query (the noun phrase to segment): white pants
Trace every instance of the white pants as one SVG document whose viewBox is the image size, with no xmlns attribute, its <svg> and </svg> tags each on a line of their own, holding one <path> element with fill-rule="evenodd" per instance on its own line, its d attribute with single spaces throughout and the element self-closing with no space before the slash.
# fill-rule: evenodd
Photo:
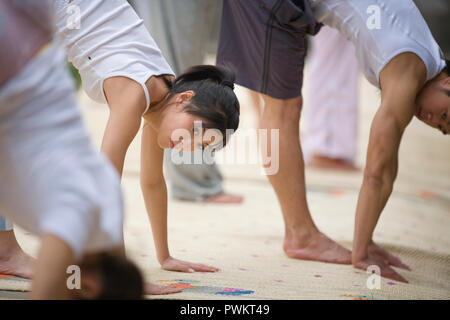
<svg viewBox="0 0 450 320">
<path fill-rule="evenodd" d="M 341 159 L 353 162 L 356 154 L 357 131 L 358 79 L 358 66 L 353 44 L 337 31 L 325 25 L 313 39 L 312 48 L 308 62 L 308 94 L 306 104 L 305 121 L 306 125 L 302 141 L 305 163 L 309 162 L 314 155 L 318 155 Z"/>
<path fill-rule="evenodd" d="M 40 55 L 34 58 L 12 79 L 0 88 L 0 213 L 24 229 L 38 236 L 44 233 L 50 233 L 62 239 L 71 247 L 76 257 L 81 257 L 84 253 L 111 249 L 122 244 L 122 223 L 123 215 L 119 176 L 109 161 L 94 148 L 83 124 L 80 111 L 77 106 L 73 83 L 67 70 L 64 52 L 54 43 L 50 48 Z"/>
</svg>

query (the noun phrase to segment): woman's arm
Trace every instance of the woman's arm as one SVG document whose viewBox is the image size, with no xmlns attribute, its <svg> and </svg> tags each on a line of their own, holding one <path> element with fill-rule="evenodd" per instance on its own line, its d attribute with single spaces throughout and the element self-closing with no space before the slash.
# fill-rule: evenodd
<svg viewBox="0 0 450 320">
<path fill-rule="evenodd" d="M 137 82 L 125 77 L 113 77 L 104 80 L 104 89 L 110 110 L 110 114 L 103 138 L 101 149 L 108 157 L 121 176 L 122 174 L 125 157 L 129 146 L 139 130 L 141 123 L 141 118 L 146 106 L 146 101 L 143 89 Z"/>
<path fill-rule="evenodd" d="M 164 150 L 159 147 L 157 143 L 157 133 L 145 120 L 142 133 L 141 158 L 141 187 L 143 194 L 152 229 L 158 261 L 162 264 L 170 255 L 168 247 L 167 232 L 167 190 L 165 180 L 163 174 L 163 164 Z"/>
<path fill-rule="evenodd" d="M 72 250 L 65 241 L 52 234 L 46 233 L 41 238 L 41 245 L 35 267 L 30 298 L 39 300 L 54 299 L 71 299 L 72 297 L 67 287 L 66 282 L 68 276 L 67 272 L 67 267 L 76 263 L 76 261 Z"/>
<path fill-rule="evenodd" d="M 141 186 L 153 233 L 157 257 L 163 269 L 172 271 L 191 272 L 199 271 L 206 272 L 214 272 L 219 270 L 210 266 L 182 261 L 171 257 L 168 246 L 167 221 L 167 190 L 165 180 L 163 174 L 163 166 L 164 150 L 159 147 L 157 143 L 157 132 L 145 121 L 143 128 L 142 136 L 141 159 Z"/>
</svg>

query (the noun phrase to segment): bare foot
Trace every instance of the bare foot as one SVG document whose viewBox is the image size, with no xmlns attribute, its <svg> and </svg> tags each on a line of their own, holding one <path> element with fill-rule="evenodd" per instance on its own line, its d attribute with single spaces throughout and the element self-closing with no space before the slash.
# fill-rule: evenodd
<svg viewBox="0 0 450 320">
<path fill-rule="evenodd" d="M 23 251 L 20 247 L 14 235 L 13 231 L 0 231 L 0 274 L 8 275 L 12 275 L 24 278 L 31 278 L 33 275 L 33 269 L 34 259 Z"/>
<path fill-rule="evenodd" d="M 181 288 L 172 287 L 168 286 L 160 286 L 150 283 L 145 283 L 144 289 L 144 293 L 147 295 L 162 295 L 178 293 L 183 291 L 183 289 Z"/>
<path fill-rule="evenodd" d="M 305 240 L 300 241 L 293 236 L 285 237 L 283 248 L 285 252 L 290 258 L 319 261 L 340 264 L 351 264 L 351 251 L 345 248 L 329 238 L 321 232 L 316 232 L 311 235 Z"/>
<path fill-rule="evenodd" d="M 243 202 L 243 196 L 230 194 L 228 193 L 223 192 L 218 194 L 206 197 L 207 198 L 203 201 L 210 203 L 223 204 L 239 204 Z"/>
<path fill-rule="evenodd" d="M 352 171 L 359 171 L 360 169 L 350 162 L 342 159 L 325 157 L 327 156 L 314 155 L 308 164 L 309 167 L 328 170 Z"/>
</svg>

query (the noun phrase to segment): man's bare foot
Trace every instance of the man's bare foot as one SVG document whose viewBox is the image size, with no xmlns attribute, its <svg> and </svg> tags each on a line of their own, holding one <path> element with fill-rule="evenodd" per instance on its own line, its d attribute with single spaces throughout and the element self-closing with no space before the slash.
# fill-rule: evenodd
<svg viewBox="0 0 450 320">
<path fill-rule="evenodd" d="M 168 286 L 160 286 L 150 283 L 145 283 L 144 289 L 144 293 L 147 295 L 162 295 L 178 293 L 183 291 L 183 289 L 181 288 L 172 287 Z"/>
<path fill-rule="evenodd" d="M 0 231 L 0 274 L 12 275 L 24 278 L 31 278 L 33 275 L 33 269 L 34 259 L 23 251 L 18 244 L 14 234 L 12 230 L 10 231 Z"/>
<path fill-rule="evenodd" d="M 206 197 L 204 201 L 209 203 L 224 204 L 239 204 L 243 202 L 244 197 L 239 195 L 235 195 L 223 192 L 218 194 Z"/>
<path fill-rule="evenodd" d="M 306 260 L 310 260 L 340 264 L 351 264 L 351 251 L 343 247 L 320 232 L 315 232 L 304 239 L 300 240 L 294 236 L 286 236 L 284 241 L 283 248 L 286 254 L 291 258 Z"/>
<path fill-rule="evenodd" d="M 314 155 L 310 161 L 307 165 L 310 167 L 315 168 L 329 170 L 352 171 L 359 171 L 360 169 L 350 162 L 343 159 L 334 158 L 326 157 L 327 156 Z"/>
</svg>

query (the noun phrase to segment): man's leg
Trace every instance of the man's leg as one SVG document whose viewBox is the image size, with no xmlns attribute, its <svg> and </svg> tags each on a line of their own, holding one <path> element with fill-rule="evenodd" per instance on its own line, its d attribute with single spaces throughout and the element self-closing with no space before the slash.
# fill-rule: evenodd
<svg viewBox="0 0 450 320">
<path fill-rule="evenodd" d="M 273 187 L 279 200 L 285 224 L 285 235 L 283 248 L 287 255 L 292 258 L 321 261 L 335 263 L 351 263 L 351 252 L 327 237 L 318 230 L 313 221 L 307 205 L 304 169 L 304 165 L 299 136 L 299 125 L 302 103 L 302 97 L 292 99 L 282 100 L 263 95 L 265 106 L 261 121 L 262 130 L 279 129 L 279 169 L 276 174 L 268 175 L 269 180 Z M 271 150 L 271 142 L 269 137 L 267 150 Z M 271 137 L 269 131 L 267 136 Z"/>
<path fill-rule="evenodd" d="M 23 251 L 18 243 L 14 233 L 12 223 L 8 220 L 0 217 L 0 274 L 7 274 L 27 278 L 31 278 L 33 274 L 32 270 L 34 259 Z"/>
</svg>

